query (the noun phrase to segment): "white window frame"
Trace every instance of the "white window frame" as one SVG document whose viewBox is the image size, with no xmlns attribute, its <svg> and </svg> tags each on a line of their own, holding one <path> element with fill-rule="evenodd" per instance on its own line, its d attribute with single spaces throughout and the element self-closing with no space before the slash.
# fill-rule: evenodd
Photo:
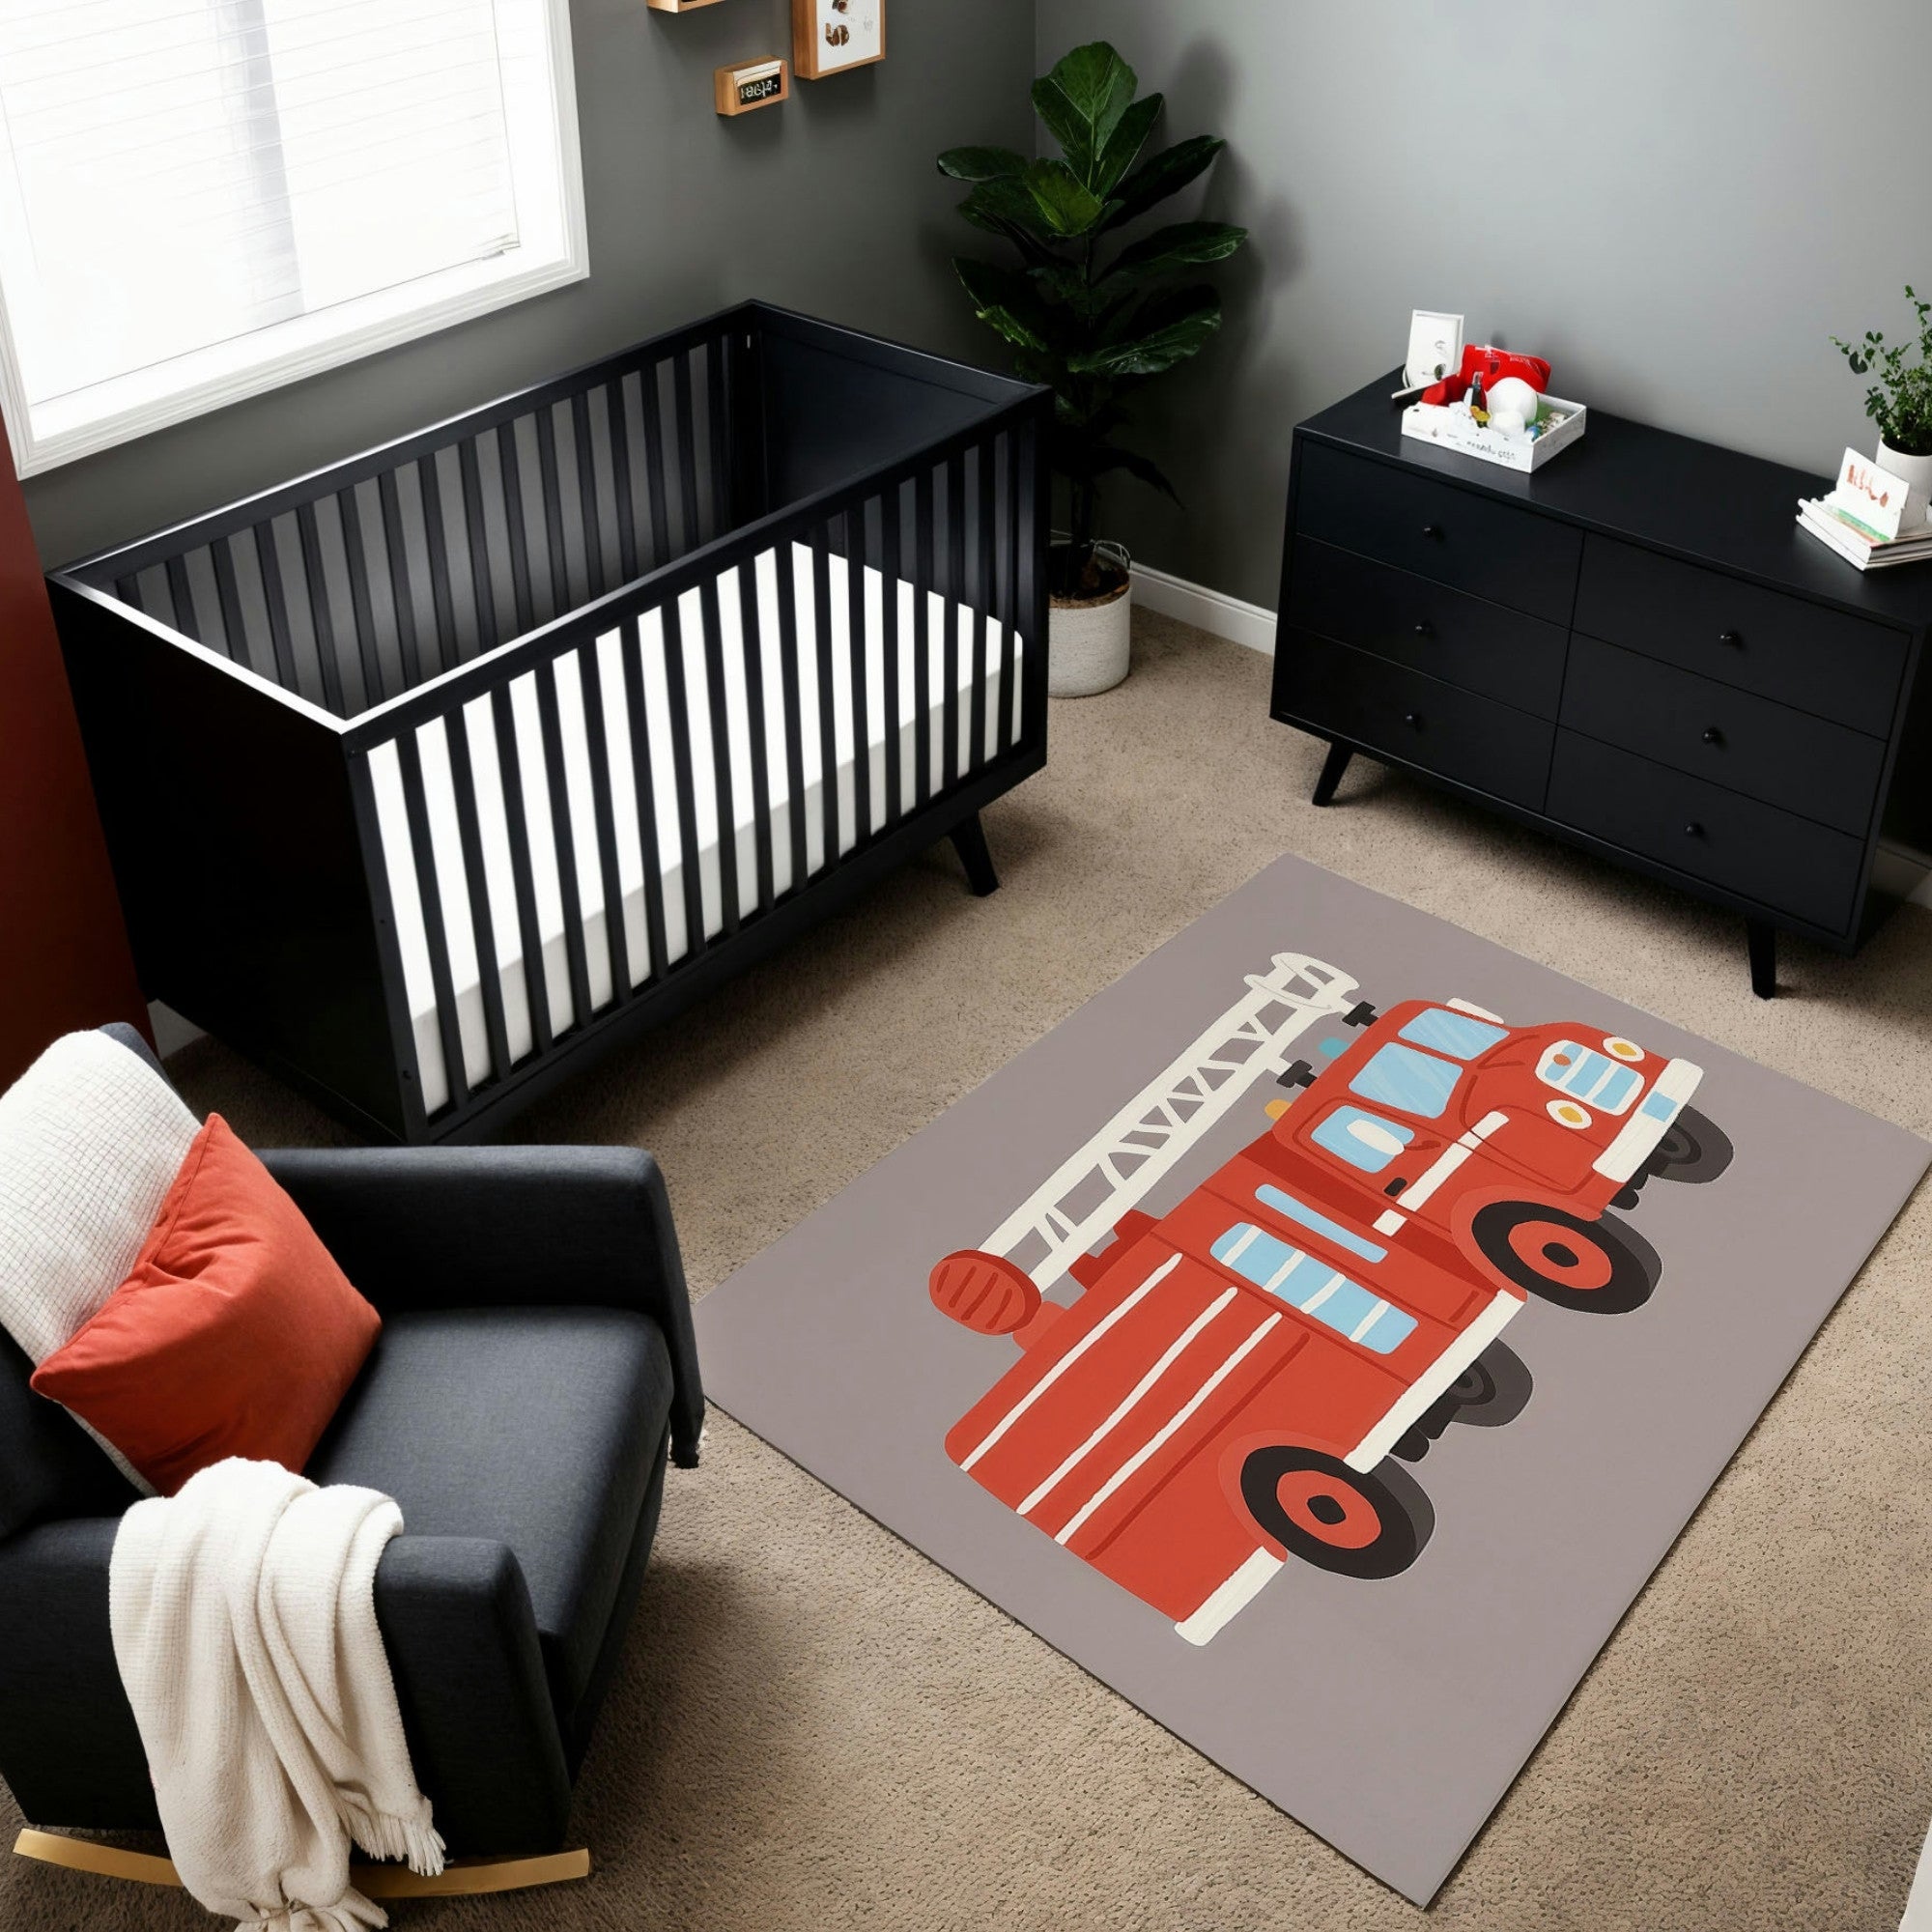
<svg viewBox="0 0 1932 1932">
<path fill-rule="evenodd" d="M 113 406 L 84 413 L 78 402 L 68 406 L 73 421 L 61 424 L 62 401 L 39 406 L 56 424 L 37 434 L 4 297 L 0 288 L 0 406 L 17 475 L 30 476 L 487 314 L 587 277 L 589 270 L 568 0 L 541 0 L 555 111 L 554 166 L 561 202 L 561 252 L 529 266 L 518 266 L 518 249 L 478 262 L 462 264 L 180 355 L 79 392 L 82 397 L 114 396 Z"/>
</svg>

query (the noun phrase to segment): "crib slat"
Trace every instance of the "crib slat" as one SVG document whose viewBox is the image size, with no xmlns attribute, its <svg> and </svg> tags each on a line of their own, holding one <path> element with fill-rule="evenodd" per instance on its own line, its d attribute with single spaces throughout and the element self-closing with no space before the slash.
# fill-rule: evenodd
<svg viewBox="0 0 1932 1932">
<path fill-rule="evenodd" d="M 454 796 L 477 960 L 478 978 L 493 1072 L 497 1081 L 507 1077 L 512 1068 L 496 936 L 479 819 L 466 709 L 459 707 L 442 721 L 447 740 Z"/>
<path fill-rule="evenodd" d="M 965 480 L 963 453 L 955 453 L 947 460 L 947 522 L 946 598 L 943 624 L 942 783 L 950 789 L 959 778 L 958 720 L 960 654 L 962 647 L 970 649 L 969 634 L 961 611 L 965 593 Z"/>
<path fill-rule="evenodd" d="M 692 721 L 685 663 L 682 611 L 674 605 L 667 607 L 664 624 L 665 660 L 670 719 L 674 788 L 679 829 L 682 892 L 686 916 L 686 964 L 695 958 L 706 944 L 695 805 L 695 783 L 691 743 Z"/>
<path fill-rule="evenodd" d="M 476 439 L 467 438 L 458 447 L 459 474 L 477 629 L 476 649 L 479 654 L 495 647 L 499 639 L 490 569 L 490 554 Z"/>
<path fill-rule="evenodd" d="M 780 628 L 778 646 L 783 714 L 783 739 L 787 778 L 787 819 L 791 864 L 789 893 L 797 893 L 805 884 L 807 872 L 807 840 L 805 792 L 802 762 L 802 713 L 799 658 L 801 643 L 797 615 L 794 546 L 791 538 L 781 536 L 774 548 Z"/>
<path fill-rule="evenodd" d="M 828 557 L 830 535 L 829 524 L 814 530 L 809 542 L 812 589 L 821 777 L 822 865 L 828 871 L 838 859 L 838 790 Z"/>
<path fill-rule="evenodd" d="M 864 502 L 850 506 L 843 517 L 847 564 L 848 656 L 852 674 L 853 776 L 855 849 L 870 838 L 870 756 L 868 724 L 868 643 L 866 621 L 866 512 Z"/>
<path fill-rule="evenodd" d="M 713 779 L 717 818 L 722 936 L 729 938 L 740 928 L 740 905 L 734 796 L 718 578 L 708 574 L 699 587 L 713 756 Z"/>
<path fill-rule="evenodd" d="M 652 542 L 651 569 L 660 568 L 670 558 L 665 441 L 660 392 L 660 363 L 650 363 L 640 371 L 640 396 L 645 436 L 650 498 L 649 509 Z"/>
<path fill-rule="evenodd" d="M 178 554 L 166 559 L 165 572 L 172 610 L 171 621 L 173 628 L 196 642 L 202 641 L 194 610 L 193 601 L 184 557 Z"/>
<path fill-rule="evenodd" d="M 1040 569 L 1044 559 L 1036 526 L 1042 487 L 1047 484 L 1042 449 L 1035 424 L 1030 418 L 1021 428 L 1016 463 L 1019 490 L 1016 624 L 1023 626 L 1027 659 L 1019 677 L 1022 705 L 1021 732 L 1041 744 L 1044 740 L 1044 705 L 1046 700 L 1049 612 Z"/>
<path fill-rule="evenodd" d="M 702 542 L 696 474 L 691 351 L 687 349 L 672 359 L 677 458 L 683 518 L 682 549 L 688 552 Z"/>
<path fill-rule="evenodd" d="M 535 414 L 539 463 L 539 472 L 551 582 L 550 618 L 562 614 L 572 602 L 568 577 L 554 412 L 547 406 Z"/>
<path fill-rule="evenodd" d="M 337 510 L 342 531 L 357 653 L 363 675 L 365 706 L 379 702 L 388 695 L 378 649 L 364 542 L 354 487 L 336 493 Z"/>
<path fill-rule="evenodd" d="M 921 468 L 915 482 L 915 548 L 914 570 L 915 652 L 914 656 L 916 804 L 923 805 L 932 797 L 931 753 L 930 605 L 934 569 L 934 477 L 931 469 Z"/>
<path fill-rule="evenodd" d="M 384 469 L 378 478 L 379 504 L 391 587 L 399 652 L 406 687 L 412 688 L 422 680 L 422 668 L 418 646 L 408 546 L 402 519 L 399 492 L 395 469 Z"/>
<path fill-rule="evenodd" d="M 338 716 L 345 715 L 343 689 L 313 504 L 307 501 L 298 506 L 297 521 L 299 550 L 308 598 L 315 647 L 327 709 Z"/>
<path fill-rule="evenodd" d="M 115 596 L 125 605 L 138 611 L 144 611 L 137 575 L 127 575 L 115 580 Z"/>
<path fill-rule="evenodd" d="M 605 387 L 617 531 L 619 566 L 623 581 L 629 582 L 639 574 L 627 425 L 623 390 L 624 375 L 620 373 L 610 381 Z"/>
<path fill-rule="evenodd" d="M 882 580 L 882 624 L 885 768 L 885 823 L 891 824 L 902 816 L 901 700 L 899 675 L 900 615 L 898 592 L 901 569 L 900 537 L 901 487 L 895 482 L 880 498 L 880 572 Z"/>
<path fill-rule="evenodd" d="M 606 938 L 614 1002 L 623 1003 L 633 994 L 615 834 L 614 805 L 599 657 L 595 639 L 578 651 L 585 716 L 585 732 L 590 769 L 593 811 L 605 902 Z"/>
<path fill-rule="evenodd" d="M 774 860 L 771 825 L 771 780 L 764 697 L 762 619 L 756 581 L 756 557 L 734 566 L 734 578 L 739 600 L 741 641 L 745 669 L 753 812 L 755 881 L 758 912 L 769 911 L 774 901 Z"/>
<path fill-rule="evenodd" d="M 558 694 L 558 660 L 552 659 L 534 672 L 551 810 L 552 836 L 557 864 L 568 974 L 573 998 L 574 1023 L 581 1028 L 592 1015 L 583 918 L 577 869 L 574 828 L 571 816 L 561 735 Z"/>
<path fill-rule="evenodd" d="M 1017 437 L 1010 429 L 1001 436 L 1007 512 L 1002 537 L 1003 584 L 999 610 L 1002 629 L 1000 651 L 999 710 L 995 742 L 999 755 L 1012 751 L 1017 660 L 1015 640 L 1018 619 L 1018 568 L 1024 533 L 1019 515 Z"/>
<path fill-rule="evenodd" d="M 592 600 L 604 594 L 607 584 L 602 537 L 603 525 L 596 481 L 587 393 L 581 389 L 570 398 L 579 497 L 579 527 L 584 550 L 587 592 Z"/>
<path fill-rule="evenodd" d="M 990 436 L 978 443 L 975 453 L 978 481 L 978 564 L 973 630 L 976 638 L 970 731 L 970 769 L 978 771 L 986 758 L 986 709 L 994 652 L 993 628 L 994 620 L 996 559 L 994 440 Z"/>
<path fill-rule="evenodd" d="M 259 524 L 252 527 L 269 623 L 276 678 L 283 688 L 295 694 L 299 692 L 288 622 L 285 593 L 272 525 Z"/>
<path fill-rule="evenodd" d="M 219 537 L 209 544 L 223 632 L 223 649 L 232 661 L 253 668 L 246 625 L 242 611 L 232 546 L 233 537 Z"/>
<path fill-rule="evenodd" d="M 415 463 L 426 536 L 439 668 L 446 668 L 466 655 L 459 650 L 445 527 L 443 522 L 436 453 L 420 457 Z"/>
<path fill-rule="evenodd" d="M 715 335 L 705 343 L 707 392 L 707 421 L 710 448 L 713 510 L 712 537 L 724 534 L 732 525 L 730 469 L 727 438 L 728 398 L 724 375 L 724 337 Z"/>
<path fill-rule="evenodd" d="M 520 454 L 514 420 L 497 425 L 498 469 L 503 491 L 515 620 L 519 636 L 534 627 L 527 537 L 524 512 Z"/>
<path fill-rule="evenodd" d="M 655 786 L 642 678 L 640 623 L 637 616 L 624 618 L 620 639 L 642 871 L 646 941 L 651 980 L 661 980 L 668 966 L 664 908 L 662 856 L 659 844 Z"/>
<path fill-rule="evenodd" d="M 496 738 L 523 958 L 526 996 L 536 1051 L 547 1051 L 553 1041 L 542 939 L 537 914 L 532 861 L 516 728 L 508 682 L 497 684 L 491 692 L 492 722 Z"/>
<path fill-rule="evenodd" d="M 407 818 L 429 954 L 438 1023 L 451 1105 L 460 1108 L 468 1101 L 469 1094 L 444 919 L 429 824 L 416 727 L 410 727 L 396 739 Z"/>
</svg>

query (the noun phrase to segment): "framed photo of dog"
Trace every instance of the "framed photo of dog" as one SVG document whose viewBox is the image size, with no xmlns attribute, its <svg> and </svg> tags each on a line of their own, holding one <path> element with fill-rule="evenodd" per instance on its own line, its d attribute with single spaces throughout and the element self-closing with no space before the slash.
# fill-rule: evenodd
<svg viewBox="0 0 1932 1932">
<path fill-rule="evenodd" d="M 795 71 L 801 79 L 819 79 L 883 60 L 885 53 L 885 0 L 792 0 Z"/>
</svg>

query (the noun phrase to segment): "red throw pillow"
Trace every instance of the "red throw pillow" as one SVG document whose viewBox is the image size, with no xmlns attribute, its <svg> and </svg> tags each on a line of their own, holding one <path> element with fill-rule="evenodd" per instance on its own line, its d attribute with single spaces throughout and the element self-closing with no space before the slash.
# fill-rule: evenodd
<svg viewBox="0 0 1932 1932">
<path fill-rule="evenodd" d="M 380 1316 L 344 1276 L 293 1201 L 219 1115 L 211 1115 L 190 1147 L 129 1275 L 99 1310 L 32 1374 L 31 1387 L 66 1406 L 114 1445 L 164 1494 L 171 1494 L 198 1470 L 231 1456 L 273 1462 L 298 1473 L 358 1372 L 381 1329 Z"/>
</svg>

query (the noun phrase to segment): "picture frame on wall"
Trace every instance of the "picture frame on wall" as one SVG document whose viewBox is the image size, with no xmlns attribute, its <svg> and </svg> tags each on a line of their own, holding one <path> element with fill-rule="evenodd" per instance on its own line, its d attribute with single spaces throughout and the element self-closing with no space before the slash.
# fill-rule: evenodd
<svg viewBox="0 0 1932 1932">
<path fill-rule="evenodd" d="M 801 79 L 820 79 L 878 62 L 885 57 L 885 0 L 793 0 L 793 70 Z"/>
</svg>

